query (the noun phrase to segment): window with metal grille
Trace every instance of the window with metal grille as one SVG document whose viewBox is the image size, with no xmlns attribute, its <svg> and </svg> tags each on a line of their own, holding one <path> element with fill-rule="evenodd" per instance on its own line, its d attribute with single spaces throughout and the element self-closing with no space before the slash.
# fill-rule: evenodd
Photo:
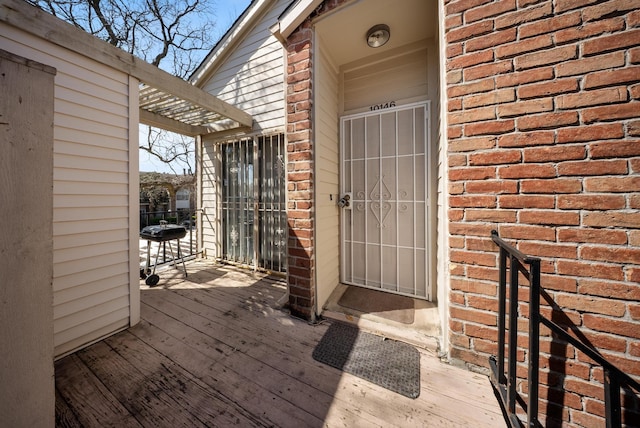
<svg viewBox="0 0 640 428">
<path fill-rule="evenodd" d="M 284 135 L 277 135 L 253 137 L 222 144 L 221 149 L 222 172 L 221 207 L 223 259 L 283 273 L 286 269 L 287 224 L 286 217 L 286 176 Z"/>
</svg>

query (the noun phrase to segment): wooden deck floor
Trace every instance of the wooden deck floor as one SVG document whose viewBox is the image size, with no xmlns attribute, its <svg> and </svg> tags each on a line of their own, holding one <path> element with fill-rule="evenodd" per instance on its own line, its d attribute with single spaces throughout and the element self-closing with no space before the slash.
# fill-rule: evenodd
<svg viewBox="0 0 640 428">
<path fill-rule="evenodd" d="M 161 283 L 153 289 L 141 286 L 141 323 L 56 362 L 56 426 L 118 427 L 276 426 L 281 427 L 361 426 L 500 427 L 505 424 L 487 378 L 440 362 L 431 352 L 421 349 L 421 394 L 416 400 L 410 399 L 313 360 L 312 351 L 328 327 L 327 323 L 311 325 L 275 308 L 276 302 L 286 291 L 282 282 L 250 273 L 194 262 L 189 265 L 189 279 L 161 272 Z"/>
</svg>

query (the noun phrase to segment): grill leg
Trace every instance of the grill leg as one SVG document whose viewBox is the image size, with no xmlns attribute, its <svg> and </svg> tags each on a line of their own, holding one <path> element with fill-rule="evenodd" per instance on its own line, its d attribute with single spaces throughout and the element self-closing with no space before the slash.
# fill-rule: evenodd
<svg viewBox="0 0 640 428">
<path fill-rule="evenodd" d="M 177 263 L 176 258 L 173 252 L 171 241 L 168 241 L 172 258 L 173 262 L 173 266 L 177 269 L 179 269 Z M 181 240 L 177 239 L 177 254 L 180 259 L 181 254 L 180 245 L 180 241 Z M 183 269 L 185 276 L 186 278 L 187 276 L 186 266 L 184 262 L 184 258 L 181 258 L 181 259 L 183 265 Z"/>
<path fill-rule="evenodd" d="M 176 259 L 172 248 L 171 241 L 168 241 L 169 246 L 172 259 L 172 264 L 175 268 L 176 266 Z"/>
<path fill-rule="evenodd" d="M 149 274 L 150 261 L 150 257 L 151 241 L 149 240 L 147 240 L 147 251 L 146 264 L 144 273 L 147 275 Z"/>
<path fill-rule="evenodd" d="M 161 243 L 158 243 L 158 248 L 157 250 L 155 262 L 152 274 L 155 274 L 156 268 L 157 267 L 160 250 L 162 246 Z"/>
<path fill-rule="evenodd" d="M 187 277 L 187 273 L 186 266 L 184 260 L 184 258 L 181 253 L 180 242 L 179 238 L 177 241 L 178 243 L 178 248 L 177 253 L 178 251 L 178 256 L 180 259 L 183 265 L 184 275 L 185 273 L 185 278 Z"/>
</svg>

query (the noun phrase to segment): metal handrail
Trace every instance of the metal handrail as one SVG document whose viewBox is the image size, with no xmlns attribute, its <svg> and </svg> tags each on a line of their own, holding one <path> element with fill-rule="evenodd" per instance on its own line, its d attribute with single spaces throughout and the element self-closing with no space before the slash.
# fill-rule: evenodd
<svg viewBox="0 0 640 428">
<path fill-rule="evenodd" d="M 505 414 L 505 418 L 511 427 L 528 427 L 533 428 L 541 426 L 538 418 L 539 388 L 539 333 L 540 323 L 585 354 L 604 369 L 605 406 L 606 428 L 621 428 L 621 407 L 620 396 L 622 387 L 626 386 L 640 392 L 640 384 L 609 362 L 590 344 L 572 335 L 556 323 L 540 314 L 540 297 L 543 292 L 540 281 L 540 258 L 527 256 L 500 238 L 496 230 L 491 232 L 492 241 L 500 248 L 499 261 L 499 278 L 498 355 L 489 357 L 492 374 L 491 381 L 500 398 Z M 516 388 L 516 367 L 519 272 L 529 281 L 529 315 L 528 402 L 526 406 L 522 406 L 527 416 L 526 426 L 516 414 L 516 403 L 519 397 Z M 505 377 L 505 338 L 507 313 L 509 316 L 509 328 L 507 338 L 507 372 Z M 509 311 L 507 312 L 506 303 L 507 288 L 509 288 Z M 507 284 L 507 270 L 509 270 L 509 281 Z M 579 333 L 578 329 L 574 326 L 573 331 Z M 507 268 L 507 258 L 510 262 Z"/>
</svg>

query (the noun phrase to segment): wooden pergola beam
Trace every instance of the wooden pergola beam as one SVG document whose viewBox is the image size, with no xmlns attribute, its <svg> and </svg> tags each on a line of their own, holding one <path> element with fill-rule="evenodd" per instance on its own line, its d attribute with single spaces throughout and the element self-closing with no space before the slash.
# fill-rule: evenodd
<svg viewBox="0 0 640 428">
<path fill-rule="evenodd" d="M 243 126 L 252 126 L 252 117 L 247 113 L 194 86 L 187 82 L 164 71 L 69 24 L 21 0 L 2 0 L 0 7 L 0 20 L 60 46 L 103 63 L 115 69 L 134 77 L 144 83 L 160 90 L 177 96 L 186 101 L 198 106 L 212 111 L 236 122 Z"/>
<path fill-rule="evenodd" d="M 139 109 L 139 119 L 140 123 L 191 137 L 212 133 L 211 129 L 205 126 L 192 125 L 171 119 L 164 116 L 153 113 L 143 109 Z"/>
</svg>

